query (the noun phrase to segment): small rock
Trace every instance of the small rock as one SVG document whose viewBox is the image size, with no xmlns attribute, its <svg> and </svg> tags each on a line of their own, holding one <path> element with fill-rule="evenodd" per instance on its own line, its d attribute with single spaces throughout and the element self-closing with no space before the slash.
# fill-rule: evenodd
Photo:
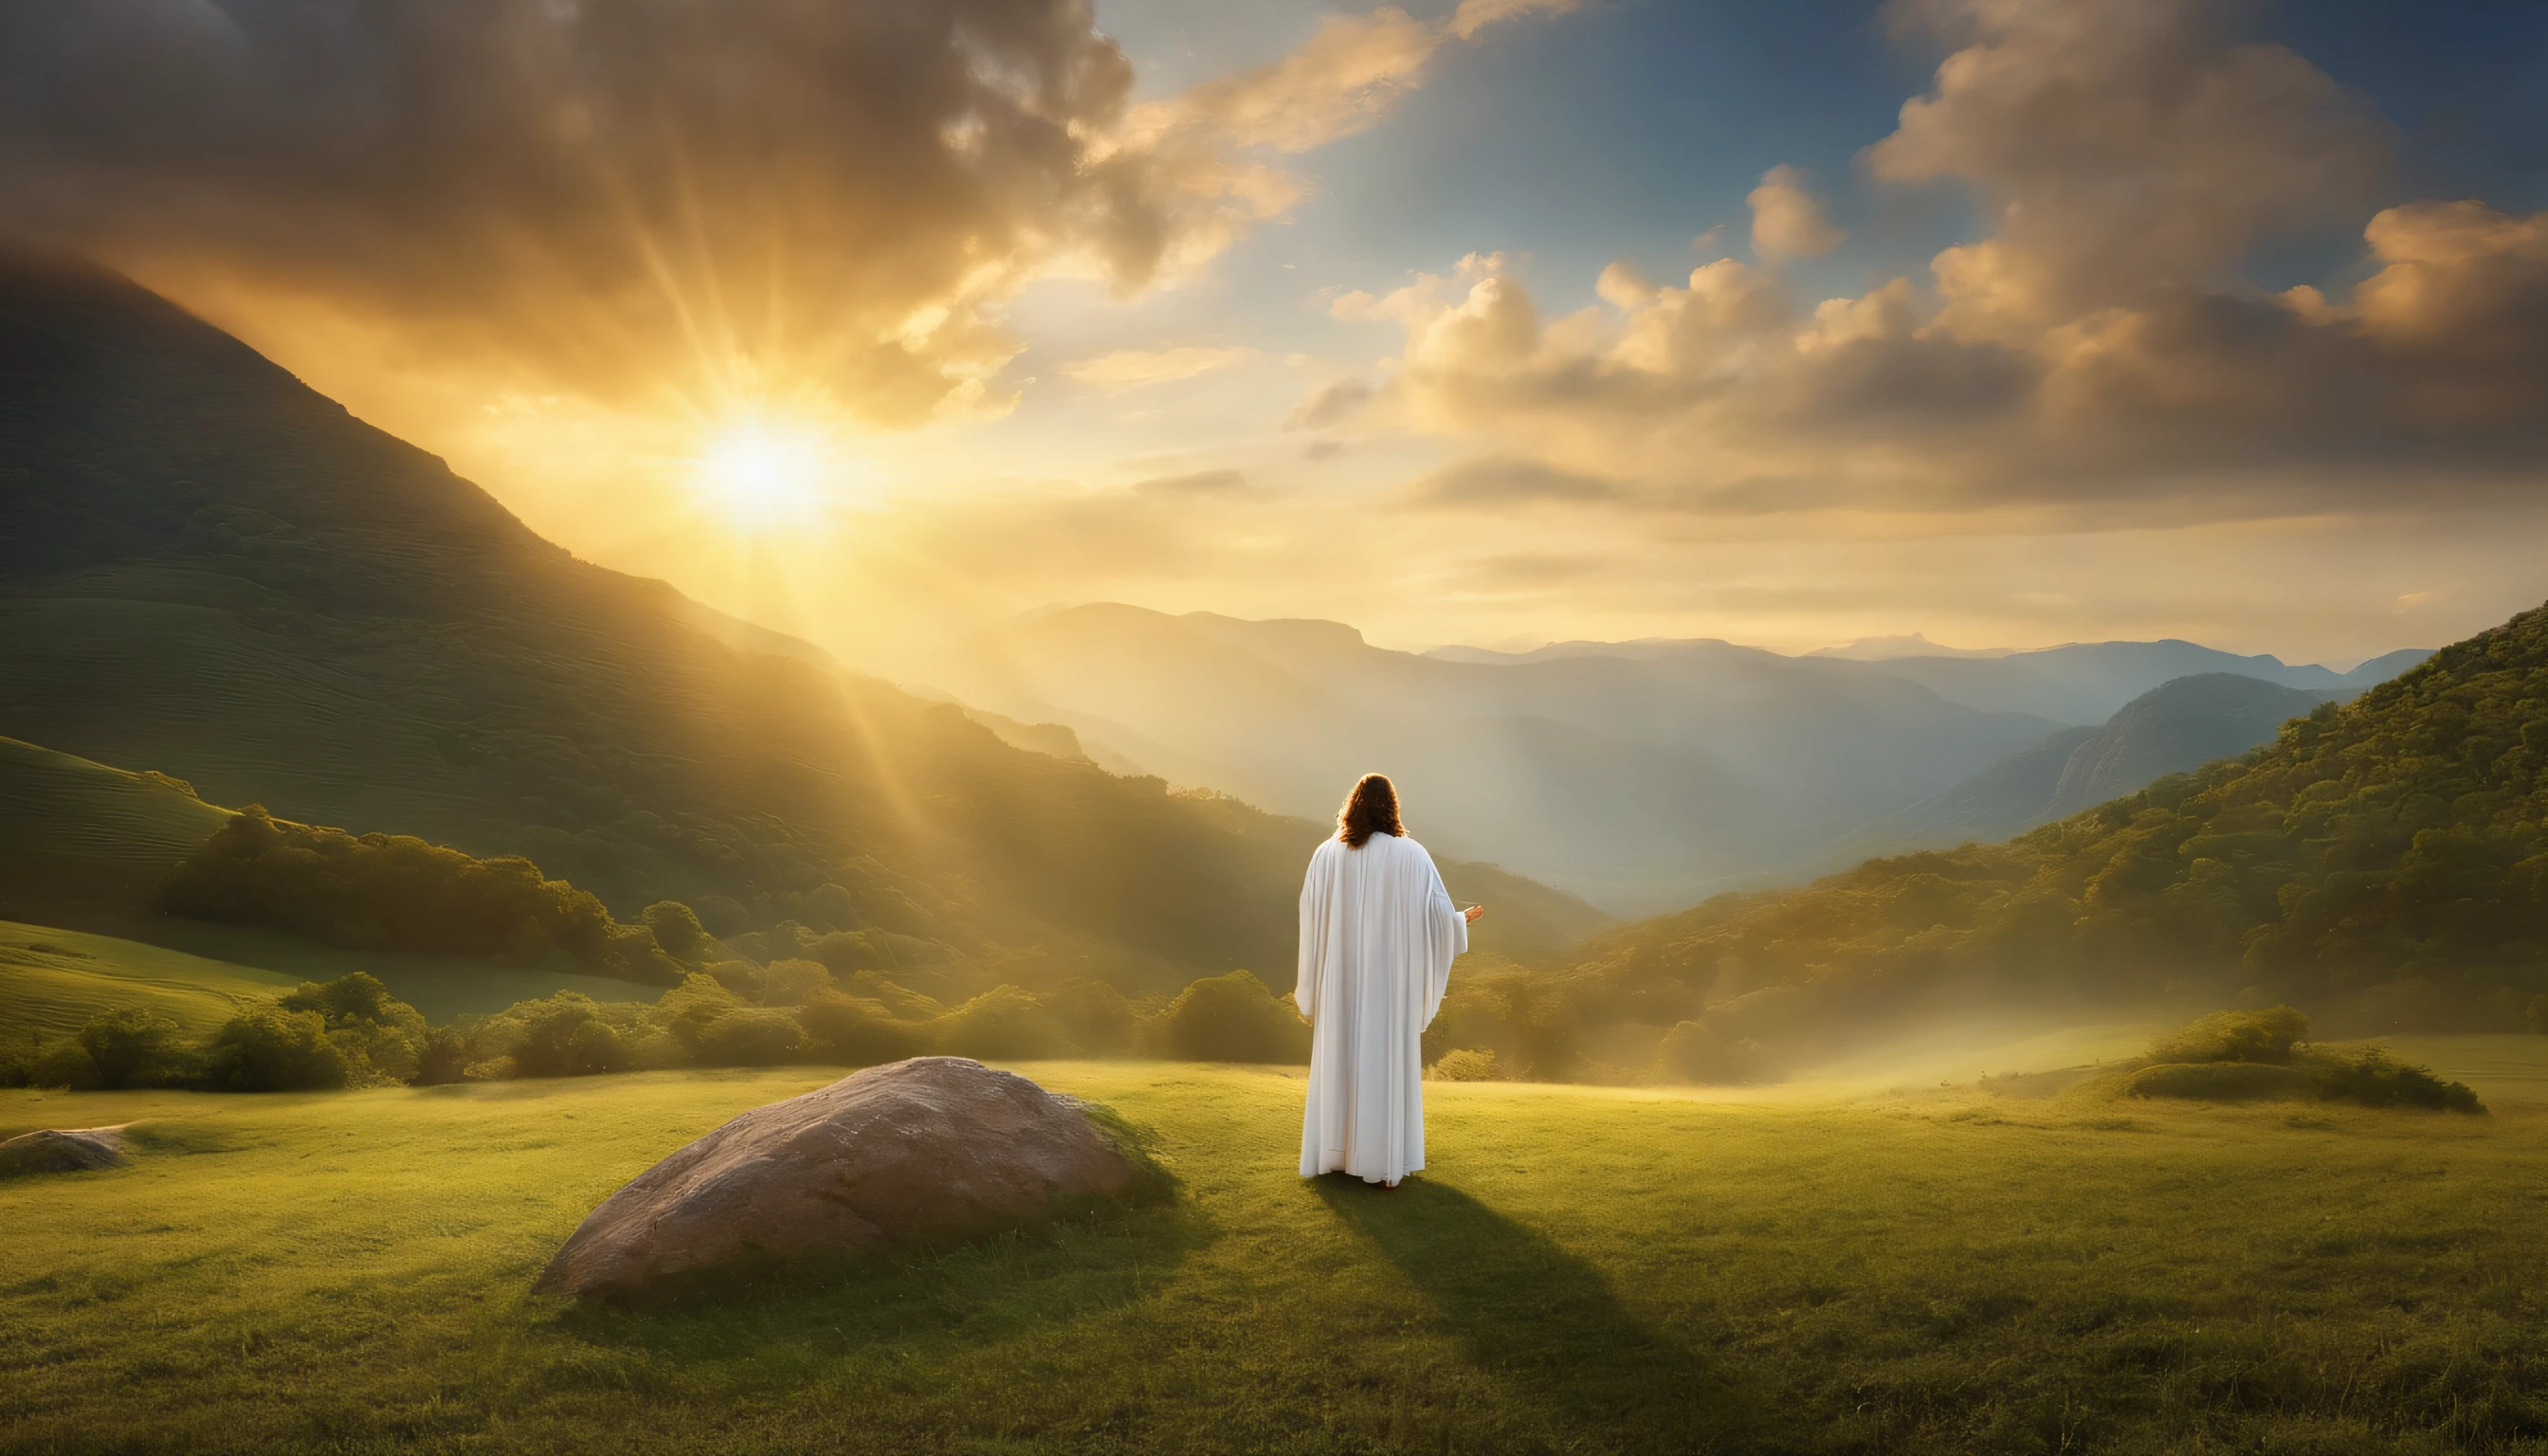
<svg viewBox="0 0 2548 1456">
<path fill-rule="evenodd" d="M 120 1126 L 77 1130 L 41 1130 L 0 1141 L 0 1177 L 44 1173 L 81 1171 L 127 1165 Z"/>
<path fill-rule="evenodd" d="M 750 1256 L 820 1257 L 915 1246 L 943 1246 L 1044 1222 L 1063 1198 L 1120 1196 L 1135 1185 L 1138 1169 L 1076 1105 L 1022 1077 L 958 1057 L 923 1057 L 866 1069 L 804 1095 L 749 1111 L 659 1162 L 604 1201 L 570 1237 L 539 1279 L 539 1288 L 572 1296 L 625 1299 L 644 1296 L 690 1274 Z"/>
</svg>

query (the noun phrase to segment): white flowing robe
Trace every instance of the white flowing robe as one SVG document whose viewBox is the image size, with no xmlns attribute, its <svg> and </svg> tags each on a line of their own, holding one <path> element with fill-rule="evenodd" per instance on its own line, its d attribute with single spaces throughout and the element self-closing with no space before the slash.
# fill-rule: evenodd
<svg viewBox="0 0 2548 1456">
<path fill-rule="evenodd" d="M 1297 1005 L 1314 1026 L 1300 1173 L 1310 1177 L 1340 1169 L 1371 1182 L 1393 1182 L 1423 1166 L 1420 1034 L 1440 1008 L 1453 959 L 1468 949 L 1468 920 L 1452 901 L 1427 852 L 1410 837 L 1375 834 L 1359 850 L 1331 837 L 1312 857 L 1301 899 Z"/>
</svg>

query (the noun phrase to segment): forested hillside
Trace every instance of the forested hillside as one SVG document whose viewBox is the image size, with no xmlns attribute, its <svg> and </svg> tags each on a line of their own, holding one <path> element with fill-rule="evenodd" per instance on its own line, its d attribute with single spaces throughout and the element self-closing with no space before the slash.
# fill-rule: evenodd
<svg viewBox="0 0 2548 1456">
<path fill-rule="evenodd" d="M 668 588 L 580 563 L 426 454 L 367 426 L 241 344 L 123 280 L 85 266 L 0 251 L 0 733 L 120 769 L 174 774 L 214 804 L 264 803 L 279 819 L 421 837 L 480 857 L 524 856 L 628 920 L 657 899 L 685 900 L 721 935 L 794 920 L 818 932 L 872 928 L 921 939 L 1008 980 L 1088 968 L 1155 989 L 1241 964 L 1279 976 L 1290 963 L 1298 870 L 1322 829 L 1010 746 L 962 712 L 701 625 L 701 609 Z M 1600 919 L 1589 906 L 1485 866 L 1448 864 L 1456 890 L 1502 906 L 1491 947 L 1523 957 L 1551 956 Z"/>
<path fill-rule="evenodd" d="M 1697 1028 L 1685 1040 L 1792 1050 L 1942 998 L 2003 1007 L 2076 1001 L 2120 1005 L 2188 983 L 2305 1006 L 2332 1029 L 2458 1026 L 2513 1029 L 2548 984 L 2548 607 L 2444 650 L 2404 677 L 2286 724 L 2272 745 L 2159 782 L 2002 844 L 1877 860 L 1796 890 L 1731 896 L 1596 936 L 1568 981 L 1579 1014 Z"/>
</svg>

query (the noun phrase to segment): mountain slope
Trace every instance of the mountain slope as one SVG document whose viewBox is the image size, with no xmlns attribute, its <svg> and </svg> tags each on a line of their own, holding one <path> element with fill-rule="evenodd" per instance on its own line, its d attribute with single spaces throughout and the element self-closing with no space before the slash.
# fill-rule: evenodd
<svg viewBox="0 0 2548 1456">
<path fill-rule="evenodd" d="M 1320 827 L 1169 795 L 1163 785 L 1010 747 L 958 709 L 829 669 L 815 653 L 773 654 L 759 631 L 717 621 L 665 586 L 591 567 L 537 536 L 435 459 L 360 422 L 229 337 L 102 270 L 17 253 L 0 256 L 0 733 L 103 763 L 177 774 L 217 803 L 258 802 L 305 822 L 417 835 L 480 855 L 524 854 L 628 915 L 655 897 L 682 897 L 735 924 L 850 919 L 940 941 L 967 964 L 1030 977 L 1085 957 L 1130 984 L 1176 985 L 1198 970 L 1288 965 L 1299 868 Z M 1445 866 L 1461 894 L 1512 901 L 1500 949 L 1544 956 L 1599 917 L 1482 865 Z"/>
<path fill-rule="evenodd" d="M 1868 853 L 1897 853 L 1925 847 L 2000 839 L 2044 820 L 2075 752 L 2099 736 L 2101 729 L 2083 726 L 2060 729 L 2036 746 L 2011 757 L 1946 792 L 1869 825 L 1852 837 L 1851 846 L 1861 857 Z"/>
<path fill-rule="evenodd" d="M 2126 704 L 2099 731 L 2080 744 L 2069 757 L 2039 820 L 2062 817 L 2140 788 L 2165 774 L 2189 772 L 2208 762 L 2240 754 L 2273 739 L 2281 725 L 2335 697 L 2333 693 L 2285 687 L 2260 680 L 2231 674 L 2203 674 L 2172 680 Z"/>
<path fill-rule="evenodd" d="M 2548 607 L 2459 644 L 2344 705 L 2326 703 L 2285 726 L 2272 745 L 2155 784 L 2002 844 L 1877 860 L 1796 890 L 1720 897 L 1686 912 L 1608 931 L 1592 941 L 1571 979 L 1590 1013 L 1660 1021 L 1699 1017 L 1716 1036 L 1804 1043 L 1898 1016 L 1906 1006 L 1949 995 L 2002 1003 L 2085 997 L 2111 1002 L 2151 997 L 2163 982 L 2242 987 L 2327 1015 L 2328 1028 L 2512 1026 L 2548 984 Z"/>
</svg>

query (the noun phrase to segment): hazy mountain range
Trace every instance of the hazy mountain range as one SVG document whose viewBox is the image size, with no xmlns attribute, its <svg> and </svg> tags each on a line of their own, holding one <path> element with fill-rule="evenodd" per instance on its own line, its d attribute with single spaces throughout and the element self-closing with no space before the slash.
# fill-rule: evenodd
<svg viewBox="0 0 2548 1456">
<path fill-rule="evenodd" d="M 1491 861 L 1629 913 L 1687 903 L 1715 889 L 1831 866 L 1869 847 L 1908 848 L 2006 833 L 2092 792 L 2103 797 L 2265 741 L 2282 718 L 2388 679 L 2427 654 L 2396 652 L 2345 674 L 2173 641 L 2085 644 L 1992 657 L 1795 658 L 1719 641 L 1566 642 L 1516 654 L 1460 647 L 1413 653 L 1375 648 L 1342 623 L 1297 620 L 1251 621 L 1101 603 L 1031 613 L 978 636 L 941 664 L 932 686 L 1009 719 L 1066 725 L 1097 763 L 1226 790 L 1296 815 L 1327 813 L 1355 774 L 1380 769 L 1400 779 L 1415 831 L 1446 851 Z M 2130 702 L 2185 678 L 2236 680 L 2155 699 L 2073 769 L 2072 757 Z M 2248 682 L 2281 694 L 2227 704 Z"/>
</svg>

